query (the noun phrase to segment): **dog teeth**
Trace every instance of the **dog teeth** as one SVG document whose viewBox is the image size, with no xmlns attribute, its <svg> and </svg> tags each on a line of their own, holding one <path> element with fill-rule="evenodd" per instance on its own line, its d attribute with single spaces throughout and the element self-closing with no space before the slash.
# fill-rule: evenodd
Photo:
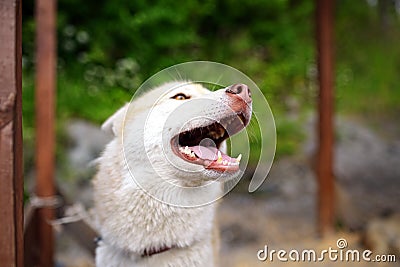
<svg viewBox="0 0 400 267">
<path fill-rule="evenodd" d="M 194 152 L 190 150 L 188 146 L 185 146 L 185 148 L 181 147 L 179 147 L 179 151 L 184 154 L 192 158 L 195 158 L 195 154 Z"/>
<path fill-rule="evenodd" d="M 238 166 L 239 164 L 239 162 L 232 162 L 225 160 L 223 160 L 222 164 L 228 166 Z"/>
<path fill-rule="evenodd" d="M 226 160 L 222 160 L 222 164 L 222 165 L 229 166 L 238 166 L 242 157 L 241 153 L 235 160 L 234 162 L 228 161 Z M 219 163 L 221 163 L 221 162 L 216 161 Z"/>
<path fill-rule="evenodd" d="M 218 150 L 217 154 L 217 158 L 216 163 L 221 164 L 227 166 L 238 166 L 242 157 L 241 153 L 233 162 L 227 160 L 223 160 L 222 153 Z M 191 158 L 195 158 L 196 156 L 196 154 L 187 146 L 183 147 L 179 147 L 179 151 L 183 154 L 184 154 L 190 157 Z"/>
<path fill-rule="evenodd" d="M 217 157 L 218 155 L 217 162 L 218 163 L 222 163 L 223 162 L 221 153 L 218 149 Z"/>
</svg>

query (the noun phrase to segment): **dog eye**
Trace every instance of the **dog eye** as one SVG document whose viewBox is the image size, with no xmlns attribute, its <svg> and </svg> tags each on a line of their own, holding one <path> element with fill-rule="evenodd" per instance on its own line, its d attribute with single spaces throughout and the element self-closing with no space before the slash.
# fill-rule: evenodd
<svg viewBox="0 0 400 267">
<path fill-rule="evenodd" d="M 180 100 L 185 100 L 190 98 L 190 96 L 186 96 L 186 95 L 182 93 L 179 93 L 174 96 L 170 98 L 173 98 L 171 99 Z"/>
</svg>

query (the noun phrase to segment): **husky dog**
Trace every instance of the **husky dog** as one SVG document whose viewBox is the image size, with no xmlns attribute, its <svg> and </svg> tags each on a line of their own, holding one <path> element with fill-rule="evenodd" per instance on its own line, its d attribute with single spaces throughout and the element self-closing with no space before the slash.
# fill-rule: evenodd
<svg viewBox="0 0 400 267">
<path fill-rule="evenodd" d="M 96 252 L 96 267 L 144 267 L 217 266 L 218 233 L 215 224 L 216 201 L 222 194 L 222 183 L 238 176 L 241 155 L 234 159 L 226 154 L 225 140 L 245 128 L 250 121 L 252 110 L 252 102 L 250 90 L 246 84 L 236 84 L 212 92 L 199 84 L 184 81 L 167 83 L 145 93 L 120 109 L 103 124 L 102 128 L 113 132 L 114 138 L 106 147 L 100 159 L 98 172 L 94 179 L 94 213 L 96 225 L 101 237 Z"/>
</svg>

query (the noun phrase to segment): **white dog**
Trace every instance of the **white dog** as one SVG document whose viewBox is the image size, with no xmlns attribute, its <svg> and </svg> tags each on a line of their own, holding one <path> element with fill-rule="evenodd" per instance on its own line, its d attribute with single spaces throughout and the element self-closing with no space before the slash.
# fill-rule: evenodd
<svg viewBox="0 0 400 267">
<path fill-rule="evenodd" d="M 119 110 L 103 124 L 103 129 L 112 130 L 115 137 L 107 146 L 99 161 L 99 169 L 94 181 L 94 211 L 96 224 L 101 237 L 96 253 L 96 266 L 101 267 L 189 266 L 216 266 L 218 236 L 215 225 L 216 200 L 223 194 L 221 183 L 238 176 L 240 157 L 232 158 L 226 154 L 224 141 L 230 136 L 242 130 L 249 122 L 252 110 L 250 89 L 244 84 L 237 84 L 212 92 L 206 89 L 202 85 L 189 82 L 172 82 L 151 90 Z"/>
</svg>

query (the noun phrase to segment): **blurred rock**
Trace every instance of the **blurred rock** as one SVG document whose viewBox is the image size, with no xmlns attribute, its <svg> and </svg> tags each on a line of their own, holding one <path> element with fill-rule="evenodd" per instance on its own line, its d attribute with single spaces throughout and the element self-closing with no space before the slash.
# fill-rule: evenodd
<svg viewBox="0 0 400 267">
<path fill-rule="evenodd" d="M 386 255 L 391 254 L 395 254 L 396 256 L 400 256 L 400 213 L 386 218 L 376 218 L 368 222 L 365 232 L 365 243 L 367 247 L 371 249 L 375 254 L 384 254 Z"/>
<path fill-rule="evenodd" d="M 231 248 L 234 245 L 244 245 L 253 243 L 258 240 L 257 239 L 258 235 L 254 230 L 250 230 L 243 227 L 241 224 L 237 223 L 233 223 L 220 228 L 222 241 L 225 244 L 231 244 Z"/>
<path fill-rule="evenodd" d="M 256 259 L 256 253 L 259 248 L 267 244 L 277 248 L 291 244 L 297 247 L 308 243 L 310 248 L 321 244 L 316 237 L 316 196 L 317 186 L 312 165 L 312 160 L 315 149 L 315 125 L 312 119 L 305 127 L 307 139 L 302 150 L 297 155 L 282 158 L 274 163 L 266 181 L 254 194 L 247 195 L 246 179 L 240 182 L 238 187 L 224 198 L 217 213 L 221 232 L 221 251 L 223 266 L 262 266 L 264 263 L 250 261 Z M 365 229 L 365 242 L 374 252 L 399 253 L 400 243 L 400 229 L 399 215 L 394 216 L 398 219 L 374 219 L 383 215 L 400 212 L 400 140 L 387 140 L 361 124 L 345 119 L 339 119 L 337 123 L 337 135 L 335 151 L 336 201 L 338 216 L 346 229 Z M 101 153 L 110 137 L 103 133 L 98 126 L 82 121 L 72 121 L 68 124 L 67 132 L 72 144 L 68 152 L 68 160 L 76 173 L 83 173 L 89 169 L 87 164 Z M 87 204 L 90 197 L 91 190 L 87 179 L 88 175 L 77 175 L 78 179 L 70 183 L 75 189 L 68 188 L 69 184 L 64 182 L 63 186 L 73 199 Z M 321 247 L 334 244 L 336 237 Z M 244 255 L 240 261 L 235 255 Z M 284 266 L 277 263 L 270 266 Z M 240 262 L 244 265 L 231 265 Z"/>
<path fill-rule="evenodd" d="M 56 232 L 56 239 L 55 264 L 56 267 L 95 267 L 95 263 L 93 258 L 87 250 L 82 247 L 70 236 L 66 232 L 62 231 L 60 232 Z"/>
<path fill-rule="evenodd" d="M 391 212 L 400 212 L 400 178 L 400 140 L 386 140 L 368 127 L 357 122 L 339 117 L 336 123 L 335 157 L 334 168 L 337 184 L 337 209 L 339 218 L 345 225 L 351 229 L 355 229 L 364 228 L 369 219 Z M 315 150 L 315 119 L 312 119 L 306 128 L 308 139 L 304 146 L 304 150 L 311 159 Z"/>
<path fill-rule="evenodd" d="M 395 140 L 386 140 L 364 125 L 346 119 L 340 118 L 337 123 L 337 134 L 335 152 L 335 171 L 336 179 L 335 188 L 337 217 L 346 229 L 356 230 L 365 228 L 368 221 L 373 218 L 392 212 L 400 212 L 400 166 L 400 149 L 399 142 Z M 314 225 L 317 185 L 312 165 L 315 148 L 315 127 L 314 120 L 310 120 L 305 129 L 308 139 L 303 146 L 303 152 L 291 157 L 286 157 L 274 162 L 267 179 L 256 193 L 260 196 L 265 197 L 265 203 L 269 216 L 268 222 L 287 226 L 286 229 L 296 228 L 300 225 L 308 224 L 311 229 Z M 247 191 L 247 187 L 243 186 L 239 192 Z M 312 231 L 306 227 L 304 231 L 309 233 Z"/>
<path fill-rule="evenodd" d="M 82 203 L 87 207 L 91 206 L 92 200 L 92 190 L 90 182 L 96 170 L 96 166 L 91 164 L 101 153 L 104 149 L 106 144 L 111 140 L 111 136 L 101 130 L 99 125 L 96 125 L 86 121 L 77 119 L 69 121 L 66 125 L 66 131 L 69 144 L 66 150 L 67 159 L 65 169 L 67 170 L 61 170 L 62 184 L 62 192 L 71 200 Z"/>
<path fill-rule="evenodd" d="M 295 199 L 298 201 L 315 193 L 317 184 L 316 183 L 315 177 L 308 161 L 304 159 L 293 157 L 289 157 L 275 161 L 272 167 L 267 179 L 263 184 L 259 190 L 269 193 L 272 196 L 277 196 L 289 199 Z"/>
<path fill-rule="evenodd" d="M 344 191 L 352 201 L 359 214 L 356 221 L 345 220 L 352 216 L 352 211 L 344 212 L 341 216 L 349 227 L 356 228 L 362 228 L 369 219 L 386 213 L 395 212 L 400 212 L 400 178 L 400 145 L 396 140 L 392 141 L 383 139 L 368 128 L 356 123 L 348 121 L 339 121 L 337 128 L 339 131 L 338 143 L 336 147 L 335 164 L 335 170 L 338 182 Z"/>
<path fill-rule="evenodd" d="M 68 151 L 68 158 L 72 168 L 78 172 L 85 172 L 88 168 L 88 164 L 94 159 L 98 157 L 103 150 L 106 144 L 111 140 L 111 136 L 101 130 L 99 125 L 96 125 L 83 120 L 73 120 L 67 123 L 66 130 L 70 141 L 72 145 Z"/>
</svg>

